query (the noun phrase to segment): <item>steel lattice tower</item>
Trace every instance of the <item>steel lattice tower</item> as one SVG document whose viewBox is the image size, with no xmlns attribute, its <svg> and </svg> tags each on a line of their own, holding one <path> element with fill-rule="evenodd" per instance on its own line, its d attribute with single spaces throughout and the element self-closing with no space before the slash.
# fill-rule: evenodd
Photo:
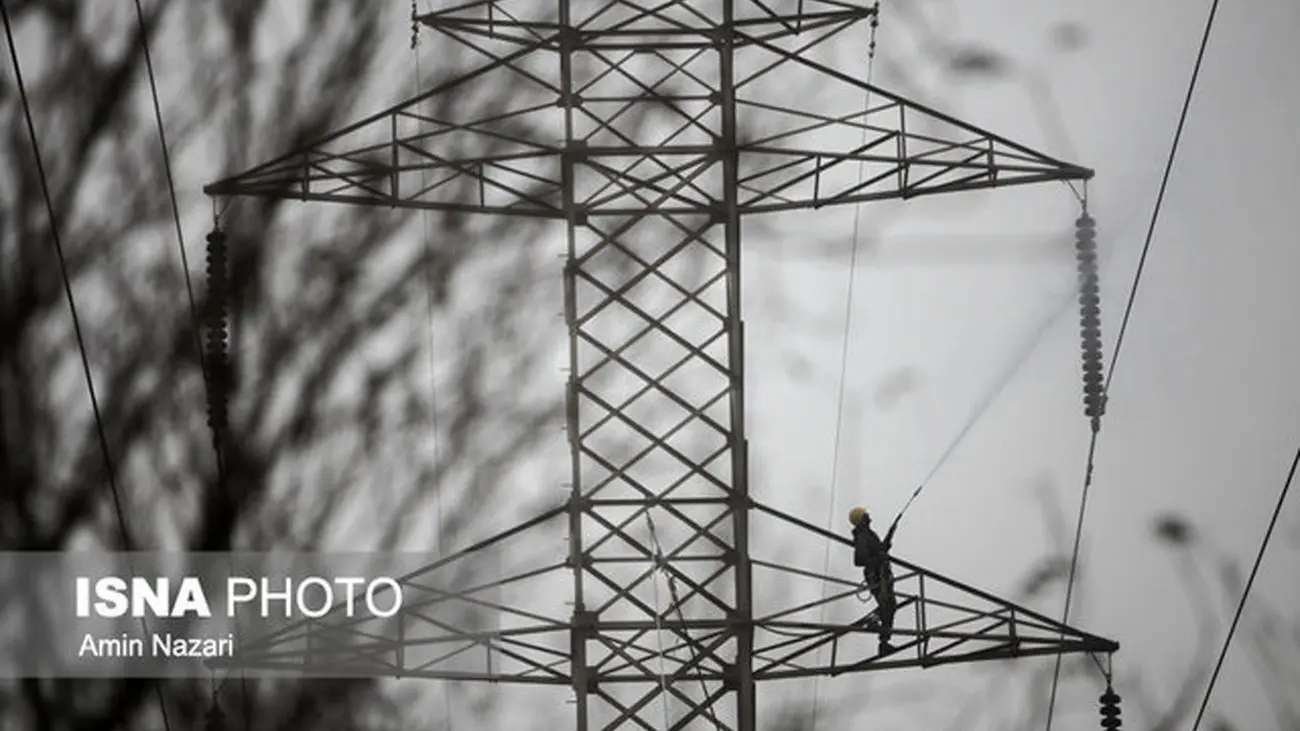
<svg viewBox="0 0 1300 731">
<path fill-rule="evenodd" d="M 273 161 L 205 188 L 213 196 L 254 196 L 542 218 L 564 223 L 568 244 L 564 283 L 570 366 L 567 387 L 567 430 L 572 452 L 572 494 L 565 504 L 406 577 L 407 607 L 395 641 L 338 642 L 347 624 L 309 623 L 242 649 L 237 665 L 359 675 L 390 675 L 564 685 L 575 693 L 578 730 L 643 726 L 667 694 L 677 715 L 672 725 L 756 729 L 755 683 L 760 680 L 1068 652 L 1112 653 L 1118 646 L 896 558 L 900 651 L 881 658 L 862 623 L 817 619 L 825 604 L 855 604 L 855 581 L 821 576 L 751 552 L 752 519 L 849 541 L 757 502 L 750 493 L 745 423 L 744 322 L 741 316 L 742 220 L 746 215 L 1038 182 L 1088 179 L 1092 171 L 1057 160 L 860 81 L 823 58 L 832 38 L 873 19 L 874 10 L 849 2 L 806 0 L 784 13 L 758 0 L 559 2 L 553 15 L 539 16 L 536 3 L 477 2 L 417 18 L 420 24 L 489 58 L 482 66 Z M 494 551 L 567 521 L 568 557 L 473 586 L 439 579 L 475 552 Z M 471 95 L 478 85 L 523 81 L 514 107 L 473 118 L 435 118 L 422 109 L 438 95 Z M 566 616 L 498 598 L 502 586 L 567 573 L 573 577 L 572 612 Z M 430 617 L 431 607 L 457 601 L 493 608 L 512 620 L 496 628 L 470 627 Z M 754 600 L 779 582 L 803 579 L 836 586 L 834 594 L 757 608 Z M 838 112 L 789 109 L 788 104 L 813 88 Z M 481 646 L 491 648 L 485 669 L 465 670 L 450 659 Z M 413 651 L 431 646 L 441 649 L 417 663 Z M 668 605 L 651 598 L 665 578 Z"/>
</svg>

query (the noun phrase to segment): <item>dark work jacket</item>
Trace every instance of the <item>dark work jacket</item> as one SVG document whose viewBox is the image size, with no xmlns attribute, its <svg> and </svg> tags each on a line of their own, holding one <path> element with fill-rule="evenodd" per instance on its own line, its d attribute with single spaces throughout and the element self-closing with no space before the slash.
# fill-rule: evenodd
<svg viewBox="0 0 1300 731">
<path fill-rule="evenodd" d="M 867 521 L 863 522 L 854 527 L 853 533 L 854 543 L 854 565 L 862 567 L 881 564 L 887 561 L 890 548 L 889 541 L 893 535 L 888 536 L 884 541 L 871 529 Z"/>
</svg>

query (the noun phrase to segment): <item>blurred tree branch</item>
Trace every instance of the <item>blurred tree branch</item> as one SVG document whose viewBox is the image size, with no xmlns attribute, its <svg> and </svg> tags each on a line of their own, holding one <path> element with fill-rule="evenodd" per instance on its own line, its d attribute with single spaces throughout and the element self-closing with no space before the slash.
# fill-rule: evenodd
<svg viewBox="0 0 1300 731">
<path fill-rule="evenodd" d="M 541 226 L 513 219 L 470 223 L 459 214 L 432 214 L 433 241 L 426 251 L 409 231 L 417 221 L 408 213 L 371 209 L 305 210 L 282 201 L 238 200 L 227 218 L 234 259 L 237 394 L 227 490 L 218 485 L 203 415 L 203 384 L 170 225 L 170 207 L 144 75 L 141 32 L 127 6 L 59 0 L 17 0 L 7 5 L 24 34 L 20 49 L 76 291 L 90 334 L 88 345 L 112 446 L 132 508 L 133 526 L 151 547 L 203 550 L 356 547 L 364 536 L 338 537 L 349 513 L 370 511 L 370 524 L 386 526 L 368 548 L 397 545 L 410 536 L 428 542 L 429 502 L 441 491 L 450 507 L 439 530 L 453 537 L 467 530 L 485 506 L 495 503 L 556 422 L 558 398 L 519 399 L 519 387 L 546 370 L 550 353 L 537 325 L 560 302 L 536 275 L 553 267 L 542 246 L 510 246 L 540 238 Z M 144 30 L 153 51 L 173 160 L 210 171 L 209 179 L 301 144 L 358 116 L 385 49 L 406 38 L 379 3 L 355 0 L 294 4 L 305 15 L 299 34 L 281 33 L 287 6 L 262 0 L 199 3 L 149 2 Z M 80 377 L 46 217 L 11 75 L 0 76 L 0 328 L 0 551 L 58 550 L 87 542 L 114 543 L 104 477 Z M 155 681 L 25 681 L 0 686 L 0 718 L 6 728 L 97 729 L 160 727 L 150 694 Z M 394 728 L 393 703 L 370 682 L 331 681 L 296 684 L 291 690 L 240 697 L 237 683 L 223 686 L 234 729 L 249 704 L 261 729 Z M 1300 728 L 1296 703 L 1285 694 L 1300 678 L 1284 649 L 1300 643 L 1300 624 L 1275 612 L 1255 616 L 1245 645 L 1258 663 L 1279 728 Z M 1204 646 L 1171 702 L 1148 699 L 1137 677 L 1130 684 L 1145 724 L 1154 729 L 1179 728 L 1204 682 Z M 206 682 L 164 682 L 175 727 L 195 728 L 208 704 Z M 432 435 L 424 340 L 392 334 L 430 326 L 423 308 L 431 295 L 436 317 L 439 431 Z M 942 47 L 957 76 L 1011 74 L 1018 67 L 988 49 Z M 1063 559 L 1057 550 L 1029 569 L 1021 585 L 1026 599 L 1059 585 Z M 1194 604 L 1210 612 L 1209 589 L 1188 552 L 1176 566 Z M 925 86 L 903 64 L 882 60 L 882 83 L 920 95 Z M 179 193 L 190 242 L 209 205 L 189 185 Z M 935 54 L 941 37 L 905 2 L 898 17 Z M 435 102 L 446 108 L 473 102 L 490 110 L 511 102 L 515 89 L 504 88 L 483 99 L 451 94 Z M 1190 532 L 1162 523 L 1161 541 L 1185 548 Z M 813 243 L 803 254 L 842 252 L 841 241 Z M 269 57 L 258 38 L 270 28 L 281 44 Z M 452 74 L 464 60 L 447 49 L 440 73 Z M 1036 729 L 1042 709 L 1034 705 L 1018 724 Z M 797 707 L 772 727 L 800 728 Z M 1082 679 L 1090 668 L 1070 662 L 1066 675 Z M 435 462 L 426 445 L 435 436 L 443 445 Z M 1062 31 L 1062 45 L 1077 44 L 1079 34 Z M 1220 572 L 1220 583 L 1231 590 L 1232 570 Z M 1043 99 L 1038 77 L 1024 81 Z M 775 307 L 793 307 L 774 291 Z"/>
<path fill-rule="evenodd" d="M 549 346 L 530 314 L 557 308 L 535 274 L 549 263 L 541 246 L 510 246 L 538 238 L 540 225 L 502 219 L 471 227 L 457 214 L 428 214 L 432 239 L 422 248 L 410 213 L 370 209 L 313 211 L 311 221 L 285 201 L 237 200 L 225 220 L 232 251 L 235 320 L 233 436 L 227 449 L 228 482 L 220 486 L 204 418 L 203 379 L 181 276 L 162 161 L 143 62 L 143 37 L 150 41 L 187 237 L 191 243 L 208 212 L 197 186 L 266 155 L 291 149 L 358 116 L 386 50 L 408 31 L 367 0 L 287 5 L 259 0 L 198 3 L 148 2 L 142 30 L 129 4 L 9 2 L 56 208 L 108 434 L 136 535 L 147 548 L 192 550 L 374 548 L 430 539 L 427 502 L 443 491 L 450 506 L 441 530 L 456 535 L 505 487 L 554 425 L 558 399 L 519 398 L 517 390 L 546 370 Z M 0 551 L 60 550 L 92 542 L 114 545 L 105 480 L 73 343 L 28 139 L 10 72 L 0 82 L 3 122 L 0 215 Z M 149 693 L 156 681 L 26 681 L 0 688 L 5 728 L 95 729 L 160 727 Z M 247 704 L 263 729 L 384 725 L 367 720 L 385 701 L 370 682 L 301 683 L 291 703 L 260 694 L 240 699 L 237 684 L 223 685 L 235 729 Z M 173 723 L 194 728 L 207 706 L 205 682 L 164 682 Z M 440 434 L 432 434 L 426 341 L 402 333 L 432 327 L 444 334 L 436 358 Z M 498 88 L 484 98 L 447 95 L 435 115 L 469 103 L 498 109 L 517 100 L 518 89 Z M 358 511 L 388 530 L 370 535 L 339 532 Z M 453 74 L 466 59 L 440 48 L 439 74 Z M 434 437 L 446 443 L 436 464 L 427 446 Z M 464 278 L 494 281 L 490 291 Z"/>
</svg>

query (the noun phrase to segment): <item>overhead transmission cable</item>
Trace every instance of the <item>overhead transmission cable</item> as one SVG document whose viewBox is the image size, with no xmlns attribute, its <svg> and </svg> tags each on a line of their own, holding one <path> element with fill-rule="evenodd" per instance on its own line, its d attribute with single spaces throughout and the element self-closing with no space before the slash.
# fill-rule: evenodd
<svg viewBox="0 0 1300 731">
<path fill-rule="evenodd" d="M 1162 177 L 1157 196 L 1134 278 L 1133 286 L 1126 304 L 1108 372 L 1107 387 L 1113 377 L 1115 364 L 1122 346 L 1136 297 L 1138 284 L 1147 260 L 1161 208 L 1171 176 L 1172 169 L 1188 115 L 1219 5 L 1219 0 L 1212 0 L 1197 54 Z"/>
<path fill-rule="evenodd" d="M 669 691 L 666 670 L 665 657 L 666 653 L 663 635 L 661 603 L 658 576 L 652 581 L 654 598 L 655 616 L 654 623 L 657 640 L 660 693 L 663 717 L 663 729 L 667 731 L 670 727 Z M 655 557 L 655 572 L 662 571 L 661 565 L 662 559 L 660 552 L 656 548 Z M 649 520 L 649 513 L 646 518 L 652 527 L 654 525 Z"/>
<path fill-rule="evenodd" d="M 667 583 L 671 605 L 675 610 L 680 627 L 684 646 L 689 649 L 691 656 L 688 666 L 694 666 L 698 675 L 701 694 L 701 704 L 708 704 L 708 689 L 702 674 L 702 658 L 707 652 L 697 639 L 691 635 L 682 606 L 683 602 L 677 590 L 674 576 L 658 537 L 656 527 L 648 509 L 645 514 L 652 545 L 654 562 L 657 571 L 661 571 Z M 723 725 L 714 712 L 706 705 L 701 705 L 701 713 L 711 720 L 717 731 L 723 731 Z M 669 686 L 661 680 L 661 690 L 666 693 Z M 660 659 L 664 656 L 661 650 Z"/>
<path fill-rule="evenodd" d="M 1057 319 L 1072 300 L 1070 297 L 1064 301 L 1063 306 L 1052 311 L 1027 338 L 1015 357 L 1010 360 L 988 391 L 985 392 L 961 427 L 927 474 L 919 483 L 894 520 L 894 526 L 898 523 L 924 489 L 942 469 L 971 432 L 983 418 L 1036 350 Z"/>
<path fill-rule="evenodd" d="M 664 731 L 668 731 L 671 725 L 670 719 L 669 696 L 669 683 L 667 679 L 665 659 L 666 652 L 663 638 L 662 615 L 658 576 L 652 580 L 655 612 L 655 630 L 657 638 L 660 694 L 662 709 Z M 653 521 L 648 511 L 645 515 L 653 546 L 654 554 L 654 572 L 667 575 L 665 561 L 657 537 Z"/>
<path fill-rule="evenodd" d="M 1212 0 L 1197 54 L 1169 151 L 1139 260 L 1132 283 L 1107 372 L 1103 394 L 1108 393 L 1139 288 L 1178 150 L 1218 9 L 1219 0 Z M 1061 623 L 1068 622 L 1071 606 L 1073 588 L 1076 575 L 1087 502 L 1094 472 L 1096 447 L 1099 430 L 1095 425 L 1090 438 L 1066 589 L 1066 596 Z M 1059 682 L 1062 660 L 1058 654 L 1055 661 L 1045 730 L 1051 731 Z"/>
<path fill-rule="evenodd" d="M 141 1 L 135 0 L 138 28 L 140 33 L 143 58 L 148 76 L 156 124 L 160 145 L 182 270 L 187 296 L 197 355 L 202 369 L 206 369 L 199 314 L 188 259 L 168 144 L 165 131 L 155 73 L 148 41 L 147 27 Z M 222 469 L 222 455 L 217 451 L 218 470 Z"/>
<path fill-rule="evenodd" d="M 142 53 L 150 87 L 151 98 L 167 184 L 183 277 L 198 360 L 201 372 L 208 376 L 208 364 L 203 345 L 202 329 L 189 264 L 169 148 L 161 108 L 160 97 L 148 37 L 148 27 L 141 1 L 134 0 Z M 227 486 L 224 446 L 220 441 L 213 441 L 218 490 L 224 490 Z M 246 673 L 241 670 L 239 675 L 245 728 L 251 728 L 251 698 L 248 692 Z M 225 680 L 218 685 L 214 684 L 213 700 L 214 708 L 217 703 L 217 696 Z M 212 379 L 204 377 L 205 389 L 212 390 Z M 213 394 L 209 393 L 207 398 L 212 399 Z"/>
<path fill-rule="evenodd" d="M 891 528 L 897 525 L 923 491 L 929 485 L 951 458 L 1024 366 L 1050 331 L 1052 326 L 1075 299 L 1076 286 L 1069 296 L 1063 297 L 1060 302 L 1025 341 L 1015 357 L 1011 359 L 983 395 L 960 428 L 923 479 L 918 482 L 916 487 L 894 519 Z M 1086 205 L 1086 197 L 1067 184 L 1071 191 L 1080 202 Z"/>
<path fill-rule="evenodd" d="M 846 389 L 854 306 L 854 296 L 859 258 L 862 202 L 854 204 L 853 227 L 843 330 L 841 338 L 840 370 L 833 444 L 827 527 L 829 531 L 835 518 Z M 869 29 L 867 68 L 862 119 L 862 147 L 866 146 L 870 132 L 869 122 L 871 89 L 873 75 L 880 4 L 878 0 L 872 10 Z M 813 675 L 811 727 L 815 731 L 819 708 L 818 686 L 820 677 Z M 830 573 L 831 544 L 828 540 L 824 554 L 823 577 Z M 860 187 L 865 179 L 865 161 L 858 160 L 858 184 Z M 825 623 L 826 605 L 824 601 L 819 610 L 819 623 Z M 826 590 L 826 579 L 822 579 L 821 592 L 824 598 Z"/>
<path fill-rule="evenodd" d="M 429 417 L 433 456 L 432 474 L 436 477 L 441 469 L 440 433 L 436 360 L 436 328 L 434 281 L 431 271 L 434 261 L 432 242 L 432 221 L 430 211 L 426 209 L 421 212 L 422 246 L 421 252 L 426 298 L 426 325 L 430 398 Z M 414 58 L 415 96 L 419 97 L 424 90 L 423 76 L 420 58 L 418 10 L 416 0 L 411 1 L 411 53 Z M 446 552 L 446 546 L 442 491 L 442 484 L 433 484 L 433 495 L 437 528 L 436 545 L 440 557 Z M 451 710 L 450 681 L 443 681 L 444 722 L 449 729 L 454 728 Z M 427 167 L 421 166 L 421 190 L 429 188 Z M 433 10 L 431 1 L 426 4 L 431 14 Z M 422 115 L 417 115 L 417 119 L 424 119 Z"/>
<path fill-rule="evenodd" d="M 1068 309 L 1075 299 L 1073 290 L 1068 296 L 1062 297 L 1060 301 L 1023 342 L 1015 357 L 1009 359 L 1005 367 L 980 398 L 965 421 L 926 475 L 917 486 L 894 520 L 896 525 L 919 496 L 938 474 L 986 415 L 990 409 L 1037 350 L 1055 323 Z"/>
<path fill-rule="evenodd" d="M 433 226 L 430 210 L 424 209 L 422 213 L 424 272 L 426 289 L 426 310 L 431 398 L 430 415 L 435 471 L 441 464 L 441 448 L 436 369 L 436 328 L 434 281 L 431 272 L 434 256 L 432 244 Z M 446 549 L 443 532 L 444 524 L 442 493 L 441 489 L 435 489 L 434 494 L 436 517 L 438 524 L 438 549 L 441 553 Z M 415 66 L 416 95 L 424 89 L 423 76 L 418 48 L 417 35 L 412 35 L 412 44 Z M 428 171 L 426 167 L 421 167 L 421 187 L 428 188 Z M 412 7 L 413 15 L 416 9 L 414 1 Z"/>
<path fill-rule="evenodd" d="M 57 218 L 41 153 L 28 95 L 23 78 L 7 4 L 0 0 L 0 9 L 25 121 L 31 145 L 34 161 L 49 222 L 51 237 L 73 326 L 73 331 L 91 404 L 94 425 L 124 551 L 133 551 L 135 547 L 126 516 L 120 488 L 117 481 L 116 468 L 109 446 L 103 418 L 94 384 L 94 379 L 72 287 L 71 278 L 58 229 Z M 161 686 L 155 684 L 160 714 L 165 730 L 170 731 L 171 726 Z M 149 634 L 147 622 L 142 616 L 141 622 L 144 633 Z"/>
<path fill-rule="evenodd" d="M 1200 705 L 1192 730 L 1197 731 L 1204 717 L 1211 695 L 1221 671 L 1244 609 L 1248 597 L 1261 565 L 1267 548 L 1300 464 L 1300 447 L 1298 447 L 1289 470 L 1243 591 L 1208 685 Z"/>
<path fill-rule="evenodd" d="M 40 151 L 38 139 L 16 49 L 11 23 L 6 4 L 0 0 L 0 6 L 17 85 L 28 131 L 36 168 L 50 225 L 51 236 L 71 317 L 74 335 L 91 404 L 96 433 L 123 545 L 127 551 L 134 550 L 134 541 L 129 531 L 116 474 L 116 469 L 109 446 L 91 369 L 67 263 L 57 225 L 57 219 Z"/>
</svg>

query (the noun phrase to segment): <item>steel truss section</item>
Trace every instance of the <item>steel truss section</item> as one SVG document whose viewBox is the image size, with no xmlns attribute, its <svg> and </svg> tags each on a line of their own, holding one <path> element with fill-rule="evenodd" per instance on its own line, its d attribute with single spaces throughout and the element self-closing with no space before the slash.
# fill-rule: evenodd
<svg viewBox="0 0 1300 731">
<path fill-rule="evenodd" d="M 534 564 L 455 590 L 448 582 L 460 563 L 485 550 L 513 554 L 532 551 L 560 526 L 569 509 L 564 505 L 402 578 L 403 611 L 392 621 L 349 618 L 342 603 L 325 617 L 296 623 L 243 646 L 234 667 L 325 676 L 394 676 L 569 686 L 575 675 L 567 649 L 572 618 L 538 609 L 534 601 L 506 602 L 499 597 L 502 588 L 523 582 L 554 583 L 569 562 L 533 555 Z M 896 651 L 880 656 L 875 629 L 864 621 L 874 609 L 858 581 L 792 566 L 760 550 L 750 560 L 755 572 L 755 592 L 771 598 L 754 617 L 754 679 L 768 680 L 1068 653 L 1112 653 L 1119 648 L 1114 642 L 1086 633 L 907 561 L 893 559 L 898 616 L 893 631 Z M 679 618 L 674 605 L 664 604 L 647 617 L 605 620 L 598 609 L 588 614 L 605 650 L 588 670 L 597 687 L 660 680 L 659 656 L 671 663 L 664 682 L 720 684 L 726 681 L 726 663 L 709 659 L 733 628 L 725 619 Z M 771 535 L 778 521 L 849 546 L 851 542 L 761 503 L 750 503 L 756 534 Z M 660 556 L 653 541 L 641 546 L 656 569 L 670 572 L 681 557 Z M 458 604 L 498 616 L 497 626 L 487 627 L 470 612 L 447 611 Z M 672 644 L 660 644 L 656 631 L 674 635 Z M 664 514 L 660 506 L 640 511 Z M 689 570 L 672 575 L 686 580 Z"/>
<path fill-rule="evenodd" d="M 639 726 L 668 699 L 674 729 L 700 723 L 749 731 L 755 728 L 755 680 L 1046 653 L 1112 651 L 1113 645 L 901 561 L 899 589 L 910 593 L 896 633 L 907 644 L 889 658 L 876 658 L 856 645 L 870 634 L 851 613 L 835 625 L 803 619 L 801 611 L 837 601 L 860 610 L 856 598 L 811 596 L 785 610 L 757 609 L 753 599 L 783 583 L 819 576 L 751 558 L 752 516 L 744 419 L 744 325 L 741 315 L 741 220 L 744 215 L 1040 182 L 1088 179 L 1091 173 L 836 71 L 829 41 L 866 24 L 873 12 L 857 3 L 803 0 L 797 12 L 780 12 L 757 0 L 719 0 L 714 3 L 559 0 L 555 14 L 542 16 L 537 3 L 488 0 L 422 16 L 419 23 L 484 63 L 433 82 L 428 91 L 262 165 L 208 186 L 205 192 L 553 219 L 566 230 L 565 313 L 570 342 L 566 419 L 572 458 L 572 498 L 528 526 L 441 561 L 408 581 L 408 608 L 398 626 L 359 633 L 321 620 L 242 648 L 239 666 L 332 673 L 415 676 L 568 685 L 575 695 L 578 731 Z M 494 551 L 561 521 L 570 541 L 566 560 L 523 568 L 470 589 L 452 589 L 436 575 L 474 551 Z M 546 612 L 537 607 L 539 593 L 521 590 L 519 601 L 482 596 L 484 591 L 534 585 L 559 571 L 573 575 L 573 607 Z M 456 601 L 496 613 L 502 624 L 493 628 L 459 625 L 431 608 Z M 508 103 L 465 104 L 486 88 L 509 89 Z M 809 109 L 791 109 L 790 102 L 806 93 Z"/>
<path fill-rule="evenodd" d="M 292 152 L 205 188 L 211 195 L 242 195 L 549 218 L 640 215 L 650 211 L 677 214 L 715 211 L 722 202 L 696 180 L 724 157 L 737 156 L 737 210 L 749 214 L 1042 182 L 1091 178 L 1091 170 L 1066 163 L 845 74 L 818 59 L 817 49 L 870 17 L 872 11 L 846 3 L 806 1 L 803 16 L 760 13 L 709 25 L 683 2 L 660 6 L 688 17 L 654 23 L 661 12 L 645 11 L 638 23 L 602 10 L 585 22 L 521 21 L 507 15 L 507 2 L 478 3 L 420 18 L 438 36 L 487 59 L 481 66 L 437 83 L 427 91 Z M 514 89 L 515 105 L 466 114 L 458 100 L 470 97 L 476 85 Z M 592 184 L 565 207 L 563 170 L 575 163 L 591 176 Z M 815 110 L 790 108 L 783 92 L 812 85 L 829 101 Z M 753 134 L 722 145 L 720 117 L 741 115 Z M 656 132 L 648 135 L 637 127 L 651 113 L 660 113 Z M 719 72 L 727 58 L 729 95 L 723 100 Z M 761 4 L 733 2 L 718 5 L 756 10 Z"/>
</svg>

